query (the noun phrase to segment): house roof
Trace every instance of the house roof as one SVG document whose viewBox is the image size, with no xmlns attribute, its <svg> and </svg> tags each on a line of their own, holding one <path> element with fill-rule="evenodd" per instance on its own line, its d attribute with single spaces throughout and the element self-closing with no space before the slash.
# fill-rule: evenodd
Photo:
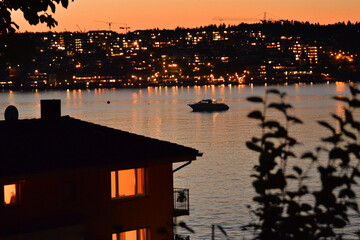
<svg viewBox="0 0 360 240">
<path fill-rule="evenodd" d="M 72 118 L 68 116 L 64 116 L 57 119 L 48 120 L 44 119 L 36 119 L 9 121 L 0 121 L 0 178 L 17 175 L 21 176 L 61 170 L 92 168 L 123 169 L 156 165 L 175 162 L 195 160 L 197 156 L 202 156 L 198 150 L 180 145 L 143 136 L 103 126 Z"/>
</svg>

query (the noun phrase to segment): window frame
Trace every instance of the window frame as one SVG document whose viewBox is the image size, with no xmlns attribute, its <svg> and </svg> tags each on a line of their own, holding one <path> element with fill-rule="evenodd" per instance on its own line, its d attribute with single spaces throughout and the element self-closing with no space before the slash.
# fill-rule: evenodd
<svg viewBox="0 0 360 240">
<path fill-rule="evenodd" d="M 147 195 L 146 178 L 146 168 L 133 168 L 129 169 L 125 169 L 112 171 L 110 173 L 111 182 L 110 180 L 111 194 L 111 199 L 114 200 L 140 197 L 145 196 Z M 132 195 L 120 196 L 119 191 L 119 172 L 125 170 L 134 170 L 135 172 L 135 194 Z M 143 193 L 138 193 L 139 189 L 138 188 L 138 180 L 139 182 L 138 171 L 140 169 L 142 169 L 143 175 L 142 180 L 143 178 Z M 114 171 L 115 175 L 115 195 L 113 198 L 113 192 L 112 187 L 113 189 L 112 182 L 112 176 L 111 176 Z"/>
</svg>

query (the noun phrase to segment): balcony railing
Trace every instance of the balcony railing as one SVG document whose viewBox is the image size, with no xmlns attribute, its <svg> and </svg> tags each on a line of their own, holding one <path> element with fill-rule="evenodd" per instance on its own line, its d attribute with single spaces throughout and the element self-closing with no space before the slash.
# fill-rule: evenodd
<svg viewBox="0 0 360 240">
<path fill-rule="evenodd" d="M 190 240 L 190 236 L 181 235 L 177 234 L 174 235 L 174 240 Z"/>
<path fill-rule="evenodd" d="M 174 188 L 174 215 L 175 217 L 185 215 L 189 215 L 189 189 L 186 189 Z"/>
</svg>

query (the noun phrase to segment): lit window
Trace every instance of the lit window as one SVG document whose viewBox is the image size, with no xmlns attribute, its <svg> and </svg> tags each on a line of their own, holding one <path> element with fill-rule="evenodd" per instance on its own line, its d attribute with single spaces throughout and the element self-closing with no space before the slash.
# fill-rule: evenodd
<svg viewBox="0 0 360 240">
<path fill-rule="evenodd" d="M 112 240 L 146 240 L 147 238 L 147 229 L 143 228 L 145 229 L 141 229 L 129 231 L 118 233 L 113 233 L 112 236 Z"/>
<path fill-rule="evenodd" d="M 18 184 L 11 184 L 7 185 L 4 185 L 4 205 L 12 205 L 17 204 L 19 200 L 18 197 Z"/>
<path fill-rule="evenodd" d="M 111 174 L 111 197 L 114 198 L 118 198 L 130 196 L 141 195 L 145 193 L 144 180 L 144 168 L 139 168 L 137 169 L 133 169 L 116 171 L 112 171 Z"/>
</svg>

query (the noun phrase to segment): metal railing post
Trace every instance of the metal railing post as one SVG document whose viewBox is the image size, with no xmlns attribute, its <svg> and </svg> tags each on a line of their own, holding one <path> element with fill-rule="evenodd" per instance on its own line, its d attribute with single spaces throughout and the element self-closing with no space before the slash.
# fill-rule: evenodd
<svg viewBox="0 0 360 240">
<path fill-rule="evenodd" d="M 210 239 L 215 240 L 215 225 L 212 225 L 212 238 Z"/>
</svg>

